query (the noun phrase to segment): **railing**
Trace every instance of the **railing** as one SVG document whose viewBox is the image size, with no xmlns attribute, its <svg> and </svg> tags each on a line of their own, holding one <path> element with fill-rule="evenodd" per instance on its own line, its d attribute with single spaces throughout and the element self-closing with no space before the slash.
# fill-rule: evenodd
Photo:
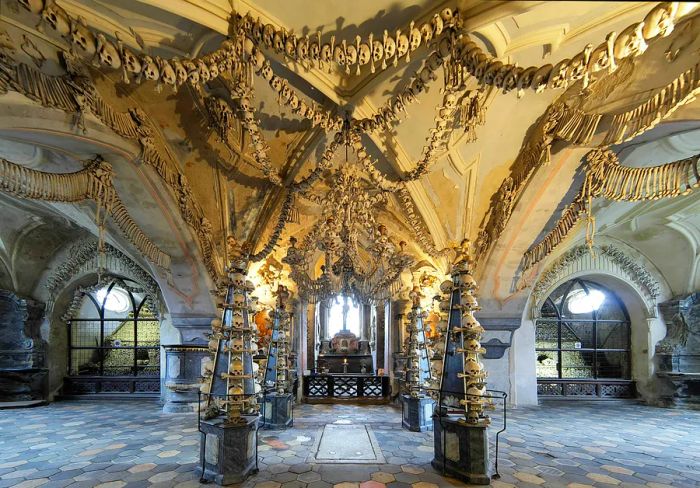
<svg viewBox="0 0 700 488">
<path fill-rule="evenodd" d="M 390 377 L 382 376 L 343 374 L 333 375 L 305 375 L 303 383 L 303 397 L 309 403 L 317 403 L 341 401 L 351 401 L 388 402 L 390 395 Z"/>
<path fill-rule="evenodd" d="M 630 380 L 610 379 L 609 380 L 603 379 L 549 379 L 541 378 L 537 380 L 537 391 L 539 397 L 562 398 L 562 397 L 581 398 L 633 398 L 635 395 L 635 387 L 634 382 Z"/>
</svg>

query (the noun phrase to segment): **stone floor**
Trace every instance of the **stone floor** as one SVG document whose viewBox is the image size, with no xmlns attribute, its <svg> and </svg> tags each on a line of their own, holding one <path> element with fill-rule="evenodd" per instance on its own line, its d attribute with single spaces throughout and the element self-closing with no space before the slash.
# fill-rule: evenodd
<svg viewBox="0 0 700 488">
<path fill-rule="evenodd" d="M 700 486 L 700 412 L 662 409 L 626 404 L 594 404 L 561 403 L 534 408 L 523 408 L 509 411 L 508 429 L 501 437 L 499 463 L 500 479 L 492 482 L 493 487 L 646 487 L 651 488 Z M 186 487 L 199 485 L 194 470 L 199 457 L 196 415 L 163 415 L 156 404 L 131 402 L 62 402 L 32 409 L 0 410 L 0 487 L 114 487 L 169 486 Z M 260 488 L 353 488 L 399 488 L 403 487 L 422 488 L 466 486 L 460 482 L 442 477 L 429 464 L 432 457 L 432 433 L 413 433 L 401 430 L 400 410 L 385 406 L 353 407 L 349 406 L 301 405 L 295 409 L 295 426 L 285 431 L 260 430 L 259 435 L 259 473 L 243 485 Z M 306 460 L 316 437 L 327 422 L 367 424 L 371 426 L 387 463 L 379 465 L 306 464 Z M 494 433 L 499 422 L 494 416 Z"/>
</svg>

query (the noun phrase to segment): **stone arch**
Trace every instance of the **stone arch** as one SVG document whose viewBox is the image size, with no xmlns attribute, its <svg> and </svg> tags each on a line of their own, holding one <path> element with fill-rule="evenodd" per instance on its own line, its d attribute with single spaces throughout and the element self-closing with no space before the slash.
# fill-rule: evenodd
<svg viewBox="0 0 700 488">
<path fill-rule="evenodd" d="M 671 295 L 670 288 L 654 265 L 635 249 L 621 242 L 610 239 L 601 239 L 591 253 L 584 244 L 575 245 L 554 259 L 544 270 L 533 287 L 522 317 L 522 326 L 516 333 L 520 341 L 521 381 L 518 388 L 520 395 L 527 399 L 524 403 L 536 403 L 535 343 L 535 322 L 545 299 L 560 285 L 575 278 L 585 278 L 596 281 L 614 291 L 628 311 L 632 325 L 632 378 L 636 382 L 638 394 L 648 402 L 656 402 L 661 386 L 655 376 L 654 359 L 654 345 L 665 336 L 666 327 L 658 313 L 657 303 Z"/>
</svg>

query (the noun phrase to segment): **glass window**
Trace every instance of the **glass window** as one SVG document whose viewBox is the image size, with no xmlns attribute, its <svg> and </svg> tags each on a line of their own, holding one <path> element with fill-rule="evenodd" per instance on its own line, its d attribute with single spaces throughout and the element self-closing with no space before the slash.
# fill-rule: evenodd
<svg viewBox="0 0 700 488">
<path fill-rule="evenodd" d="M 331 300 L 328 318 L 328 326 L 329 336 L 332 337 L 342 330 L 347 330 L 360 337 L 360 323 L 361 317 L 359 303 L 354 302 L 352 298 L 344 295 L 339 295 Z"/>
<path fill-rule="evenodd" d="M 579 379 L 586 380 L 609 379 L 630 379 L 630 321 L 626 310 L 618 298 L 613 292 L 594 282 L 580 279 L 575 279 L 561 285 L 547 298 L 541 309 L 540 317 L 537 321 L 535 342 L 537 363 L 537 377 L 551 383 L 551 379 Z"/>
</svg>

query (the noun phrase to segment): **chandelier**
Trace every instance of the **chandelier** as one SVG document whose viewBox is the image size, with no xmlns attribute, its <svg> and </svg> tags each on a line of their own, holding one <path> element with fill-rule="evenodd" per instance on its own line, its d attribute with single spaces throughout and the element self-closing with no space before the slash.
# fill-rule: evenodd
<svg viewBox="0 0 700 488">
<path fill-rule="evenodd" d="M 358 136 L 350 132 L 347 121 L 344 130 L 336 135 L 336 141 L 342 142 L 346 148 L 345 163 L 333 171 L 328 191 L 322 196 L 308 192 L 300 192 L 301 196 L 321 207 L 321 216 L 297 247 L 298 240 L 292 236 L 284 261 L 291 269 L 290 278 L 296 282 L 300 295 L 313 303 L 341 294 L 366 303 L 373 303 L 387 299 L 400 290 L 400 274 L 413 264 L 414 260 L 405 250 L 406 244 L 403 240 L 397 245 L 393 242 L 385 225 L 378 223 L 377 213 L 387 202 L 387 193 L 371 185 L 362 177 L 363 171 L 357 161 L 348 162 L 348 149 Z M 315 278 L 308 273 L 314 268 L 313 263 L 319 252 L 323 253 L 324 259 L 320 276 Z"/>
</svg>

